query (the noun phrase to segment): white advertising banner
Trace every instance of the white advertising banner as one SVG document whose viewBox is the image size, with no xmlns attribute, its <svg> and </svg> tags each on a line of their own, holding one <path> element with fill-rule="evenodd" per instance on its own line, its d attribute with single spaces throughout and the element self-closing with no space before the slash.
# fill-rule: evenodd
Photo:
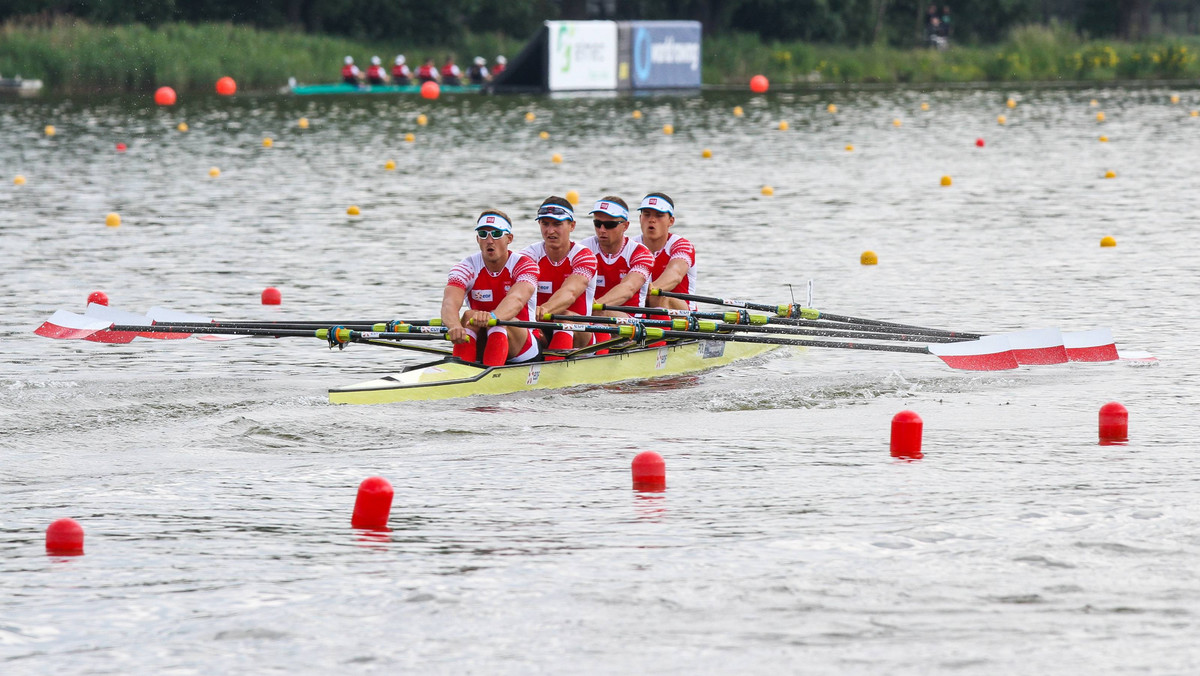
<svg viewBox="0 0 1200 676">
<path fill-rule="evenodd" d="M 548 85 L 550 91 L 577 90 L 616 90 L 618 69 L 617 24 L 611 21 L 547 21 L 546 25 L 548 29 L 549 70 Z"/>
</svg>

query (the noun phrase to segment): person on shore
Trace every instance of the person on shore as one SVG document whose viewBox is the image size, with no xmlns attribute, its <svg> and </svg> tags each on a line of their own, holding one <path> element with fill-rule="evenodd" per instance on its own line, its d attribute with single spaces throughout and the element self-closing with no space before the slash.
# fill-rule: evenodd
<svg viewBox="0 0 1200 676">
<path fill-rule="evenodd" d="M 474 362 L 479 360 L 479 343 L 483 342 L 482 363 L 488 367 L 537 360 L 541 353 L 538 343 L 529 329 L 499 326 L 488 327 L 489 319 L 528 321 L 532 318 L 538 281 L 538 266 L 530 257 L 508 250 L 513 238 L 511 221 L 504 212 L 494 209 L 483 210 L 477 220 L 475 230 L 479 252 L 465 258 L 451 269 L 444 292 L 440 316 L 447 331 L 446 338 L 454 344 L 453 355 L 465 361 Z M 462 311 L 464 300 L 469 309 Z"/>
<path fill-rule="evenodd" d="M 494 78 L 506 70 L 507 58 L 502 55 L 498 55 L 495 60 L 496 65 L 493 68 L 491 72 L 492 77 Z"/>
<path fill-rule="evenodd" d="M 343 83 L 356 85 L 360 84 L 361 72 L 355 64 L 352 56 L 346 56 L 344 59 L 344 65 L 341 72 Z"/>
<path fill-rule="evenodd" d="M 396 85 L 411 85 L 412 71 L 406 63 L 405 55 L 401 54 L 395 58 L 395 62 L 392 68 L 392 82 Z"/>
<path fill-rule="evenodd" d="M 417 78 L 420 84 L 427 82 L 439 82 L 439 76 L 437 68 L 432 57 L 429 57 L 417 70 Z"/>
<path fill-rule="evenodd" d="M 630 224 L 628 204 L 618 196 L 608 195 L 597 200 L 589 213 L 593 218 L 595 234 L 580 243 L 595 254 L 597 261 L 595 303 L 607 305 L 645 306 L 649 280 L 654 263 L 654 257 L 646 246 L 626 236 Z M 605 310 L 600 315 L 626 317 L 626 313 Z"/>
<path fill-rule="evenodd" d="M 639 206 L 641 234 L 633 239 L 646 246 L 655 259 L 651 271 L 650 292 L 657 289 L 679 293 L 696 293 L 697 266 L 694 248 L 688 240 L 670 232 L 675 222 L 673 200 L 664 193 L 654 192 L 645 196 Z M 650 295 L 647 300 L 648 306 L 674 309 L 695 310 L 697 304 L 676 299 Z"/>
<path fill-rule="evenodd" d="M 950 7 L 947 5 L 943 5 L 940 17 L 940 35 L 946 40 L 947 44 L 952 36 L 952 25 Z"/>
<path fill-rule="evenodd" d="M 538 209 L 536 218 L 543 240 L 520 251 L 538 264 L 537 302 L 535 314 L 539 321 L 547 314 L 590 315 L 595 290 L 596 258 L 591 249 L 570 240 L 576 225 L 572 204 L 563 197 L 552 196 L 545 199 Z M 586 345 L 592 338 L 587 334 L 575 334 L 569 331 L 555 331 L 548 339 L 543 338 L 543 347 L 553 350 L 565 350 Z M 562 359 L 548 356 L 547 360 Z"/>
<path fill-rule="evenodd" d="M 484 57 L 478 56 L 474 58 L 473 65 L 468 69 L 467 73 L 468 79 L 471 84 L 480 85 L 485 83 L 491 79 Z"/>
<path fill-rule="evenodd" d="M 447 56 L 446 60 L 441 69 L 441 80 L 443 85 L 456 86 L 461 85 L 461 78 L 462 72 L 456 64 L 453 56 Z"/>
<path fill-rule="evenodd" d="M 371 63 L 366 72 L 366 80 L 369 85 L 384 85 L 388 84 L 387 75 L 381 64 L 382 62 L 380 57 L 376 55 L 371 57 Z"/>
</svg>

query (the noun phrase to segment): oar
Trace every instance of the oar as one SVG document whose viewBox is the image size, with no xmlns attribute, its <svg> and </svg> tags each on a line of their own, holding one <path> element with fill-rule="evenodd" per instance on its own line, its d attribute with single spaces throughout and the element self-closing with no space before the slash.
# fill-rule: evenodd
<svg viewBox="0 0 1200 676">
<path fill-rule="evenodd" d="M 490 325 L 617 334 L 638 342 L 672 339 L 693 339 L 766 344 L 931 354 L 938 357 L 950 367 L 965 370 L 997 370 L 1014 369 L 1019 366 L 1005 338 L 998 336 L 986 336 L 977 340 L 924 346 L 871 343 L 821 341 L 775 337 L 670 330 L 645 326 L 636 320 L 628 324 L 610 325 L 576 324 L 548 322 L 502 321 L 488 320 Z"/>
<path fill-rule="evenodd" d="M 799 318 L 811 320 L 823 319 L 848 323 L 890 327 L 911 330 L 917 329 L 932 330 L 925 327 L 865 318 L 827 313 L 811 308 L 806 308 L 793 304 L 770 305 L 745 301 L 664 291 L 660 289 L 652 289 L 650 293 L 658 296 L 698 302 L 770 312 L 785 318 Z M 943 331 L 943 333 L 954 334 L 955 332 Z"/>
<path fill-rule="evenodd" d="M 242 328 L 213 326 L 208 324 L 191 325 L 179 323 L 174 323 L 167 327 L 162 327 L 164 332 L 188 334 L 240 335 L 270 337 L 311 337 L 327 341 L 332 346 L 343 346 L 348 343 L 382 340 L 444 340 L 446 329 L 442 327 L 414 327 L 414 332 L 399 331 L 387 332 L 354 330 L 345 327 L 337 326 L 313 330 L 305 329 L 270 327 L 248 327 Z M 136 332 L 144 327 L 137 325 L 114 325 L 108 328 L 115 332 Z"/>
<path fill-rule="evenodd" d="M 589 316 L 587 320 L 594 323 L 617 324 L 628 324 L 636 321 L 648 326 L 685 331 L 720 332 L 749 332 L 765 334 L 803 335 L 889 341 L 928 342 L 961 342 L 961 340 L 938 335 L 934 336 L 893 332 L 879 332 L 867 330 L 848 330 L 834 327 L 808 328 L 796 326 L 782 326 L 752 325 L 736 323 L 722 323 L 697 318 L 696 312 L 688 317 L 667 320 L 659 319 L 633 319 L 599 316 Z M 542 318 L 549 321 L 570 321 L 579 317 L 574 315 L 548 315 Z"/>
</svg>

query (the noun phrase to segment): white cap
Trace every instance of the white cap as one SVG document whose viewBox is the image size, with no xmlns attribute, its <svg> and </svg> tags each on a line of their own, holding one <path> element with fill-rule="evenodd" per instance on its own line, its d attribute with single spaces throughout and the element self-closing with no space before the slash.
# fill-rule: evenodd
<svg viewBox="0 0 1200 676">
<path fill-rule="evenodd" d="M 373 56 L 371 59 L 371 63 L 374 65 L 379 65 L 381 64 L 381 60 L 379 56 Z"/>
<path fill-rule="evenodd" d="M 347 64 L 352 64 L 353 62 L 353 57 L 351 56 L 346 56 L 344 59 L 344 63 Z"/>
<path fill-rule="evenodd" d="M 673 205 L 667 199 L 652 195 L 647 195 L 642 201 L 639 207 L 639 211 L 648 209 L 668 214 L 673 216 Z"/>
<path fill-rule="evenodd" d="M 483 228 L 495 228 L 503 231 L 508 234 L 512 234 L 512 225 L 507 219 L 497 214 L 483 214 L 478 220 L 476 226 L 476 230 Z"/>
<path fill-rule="evenodd" d="M 505 56 L 501 55 L 500 55 L 496 57 L 496 62 L 500 64 L 506 64 L 507 60 Z"/>
<path fill-rule="evenodd" d="M 406 60 L 404 55 L 401 54 L 396 57 L 395 62 L 397 65 L 404 64 Z"/>
<path fill-rule="evenodd" d="M 481 66 L 486 64 L 486 60 L 482 56 L 478 56 L 474 58 L 474 64 L 478 66 Z"/>
<path fill-rule="evenodd" d="M 618 203 L 602 199 L 596 201 L 593 210 L 589 214 L 603 213 L 613 217 L 628 220 L 629 216 L 628 210 L 623 207 Z"/>
</svg>

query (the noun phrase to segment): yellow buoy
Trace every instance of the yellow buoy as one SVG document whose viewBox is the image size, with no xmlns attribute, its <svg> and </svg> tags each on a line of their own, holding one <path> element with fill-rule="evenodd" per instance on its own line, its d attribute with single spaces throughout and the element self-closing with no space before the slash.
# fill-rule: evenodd
<svg viewBox="0 0 1200 676">
<path fill-rule="evenodd" d="M 1096 120 L 1099 122 L 1104 122 L 1105 120 L 1105 114 L 1102 112 L 1098 112 L 1096 115 Z"/>
<path fill-rule="evenodd" d="M 892 124 L 894 127 L 898 127 L 902 126 L 902 122 L 901 120 L 897 118 L 898 119 L 893 119 Z"/>
<path fill-rule="evenodd" d="M 1191 117 L 1200 117 L 1200 110 L 1193 110 L 1189 113 Z"/>
<path fill-rule="evenodd" d="M 215 178 L 220 176 L 220 170 L 216 167 L 212 167 L 209 171 L 209 176 Z"/>
<path fill-rule="evenodd" d="M 548 132 L 546 131 L 542 131 L 538 134 L 540 139 L 545 140 L 549 138 L 550 136 Z"/>
<path fill-rule="evenodd" d="M 388 160 L 385 162 L 384 169 L 388 171 L 395 170 L 396 164 L 394 160 Z"/>
<path fill-rule="evenodd" d="M 1172 95 L 1170 98 L 1170 102 L 1173 104 L 1178 104 L 1180 101 L 1180 97 L 1177 95 Z"/>
<path fill-rule="evenodd" d="M 525 114 L 525 119 L 527 122 L 531 122 L 535 120 L 536 120 L 536 116 L 534 112 L 530 111 Z"/>
<path fill-rule="evenodd" d="M 860 254 L 860 265 L 875 265 L 879 262 L 875 252 L 868 250 Z"/>
<path fill-rule="evenodd" d="M 405 136 L 405 141 L 409 143 L 411 143 L 415 141 L 415 135 L 411 133 L 407 133 Z"/>
<path fill-rule="evenodd" d="M 563 161 L 562 155 L 558 153 L 554 153 L 551 158 L 552 163 L 559 164 Z"/>
<path fill-rule="evenodd" d="M 52 125 L 46 125 L 44 129 L 45 136 L 54 136 L 56 133 L 56 128 Z"/>
<path fill-rule="evenodd" d="M 1005 125 L 1007 120 L 1005 116 L 1000 114 L 997 118 L 997 120 L 998 124 L 1003 125 Z"/>
<path fill-rule="evenodd" d="M 636 110 L 632 111 L 631 116 L 634 119 L 642 119 L 643 115 L 641 111 L 639 110 Z"/>
<path fill-rule="evenodd" d="M 735 106 L 733 109 L 733 115 L 736 117 L 742 117 L 744 114 L 743 108 L 740 106 Z"/>
<path fill-rule="evenodd" d="M 1105 172 L 1104 178 L 1109 179 L 1111 179 L 1116 178 L 1116 174 L 1113 170 L 1109 170 Z"/>
<path fill-rule="evenodd" d="M 846 144 L 845 149 L 847 152 L 851 152 L 855 149 L 853 145 L 847 145 Z"/>
<path fill-rule="evenodd" d="M 428 122 L 428 118 L 424 113 L 418 115 L 416 119 L 416 123 L 420 126 L 426 126 Z"/>
<path fill-rule="evenodd" d="M 268 148 L 273 147 L 273 139 L 269 137 L 264 137 L 262 141 L 263 147 Z"/>
<path fill-rule="evenodd" d="M 1108 142 L 1109 138 L 1105 135 L 1101 135 L 1099 138 L 1100 143 L 1101 142 Z"/>
<path fill-rule="evenodd" d="M 1092 99 L 1090 102 L 1090 106 L 1095 107 L 1099 105 L 1098 101 L 1096 99 Z"/>
<path fill-rule="evenodd" d="M 1012 98 L 1008 98 L 1006 102 L 1006 106 L 1010 109 L 1012 109 L 1016 107 L 1017 106 L 1017 102 Z"/>
<path fill-rule="evenodd" d="M 298 125 L 300 129 L 309 129 L 309 121 L 307 117 L 303 117 L 298 120 Z"/>
<path fill-rule="evenodd" d="M 14 185 L 20 186 L 26 184 L 26 178 L 22 175 L 16 175 L 13 181 Z"/>
<path fill-rule="evenodd" d="M 346 214 L 352 216 L 356 216 L 360 215 L 360 209 L 357 205 L 352 205 L 347 208 Z"/>
<path fill-rule="evenodd" d="M 672 135 L 674 132 L 674 128 L 672 124 L 665 124 L 662 129 L 663 133 L 666 135 Z"/>
<path fill-rule="evenodd" d="M 1100 244 L 1101 247 L 1116 247 L 1116 240 L 1111 236 L 1106 236 L 1101 239 Z"/>
<path fill-rule="evenodd" d="M 121 217 L 116 213 L 108 213 L 105 220 L 105 225 L 109 227 L 118 227 L 121 223 Z"/>
<path fill-rule="evenodd" d="M 791 127 L 787 121 L 780 121 L 777 128 L 781 131 L 786 131 Z"/>
<path fill-rule="evenodd" d="M 940 186 L 947 187 L 952 185 L 952 178 L 948 175 L 943 175 L 940 180 Z"/>
<path fill-rule="evenodd" d="M 929 104 L 925 102 L 922 102 L 920 106 L 921 111 L 928 111 L 930 108 Z"/>
<path fill-rule="evenodd" d="M 180 122 L 177 126 L 177 130 L 180 132 L 189 132 L 189 127 L 186 122 Z"/>
<path fill-rule="evenodd" d="M 566 192 L 565 197 L 572 205 L 577 205 L 580 199 L 578 191 L 572 189 Z"/>
<path fill-rule="evenodd" d="M 838 112 L 838 107 L 834 104 L 828 104 L 827 107 L 827 112 L 831 114 L 834 114 Z"/>
<path fill-rule="evenodd" d="M 703 149 L 701 154 L 703 158 L 707 159 L 712 157 L 712 152 L 710 149 L 704 148 L 706 149 Z"/>
<path fill-rule="evenodd" d="M 772 196 L 774 193 L 774 188 L 768 185 L 764 185 L 761 189 L 761 194 L 765 196 Z"/>
</svg>

